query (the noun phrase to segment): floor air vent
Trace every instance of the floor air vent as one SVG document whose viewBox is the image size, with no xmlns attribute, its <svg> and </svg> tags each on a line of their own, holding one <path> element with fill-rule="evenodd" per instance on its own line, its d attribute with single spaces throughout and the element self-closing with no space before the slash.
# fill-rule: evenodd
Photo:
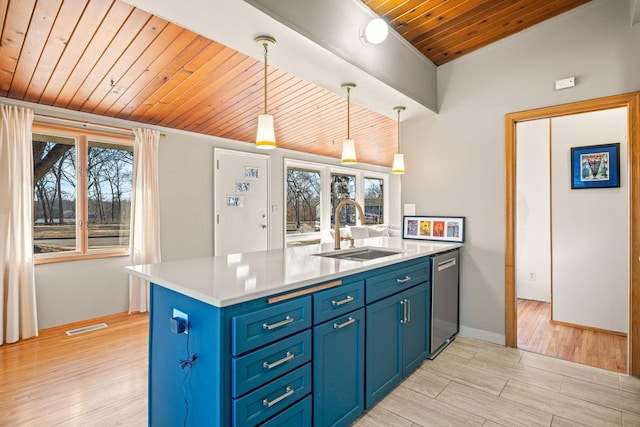
<svg viewBox="0 0 640 427">
<path fill-rule="evenodd" d="M 102 323 L 94 325 L 93 325 L 68 331 L 66 331 L 67 336 L 72 336 L 92 331 L 105 328 L 108 326 L 106 323 Z"/>
</svg>

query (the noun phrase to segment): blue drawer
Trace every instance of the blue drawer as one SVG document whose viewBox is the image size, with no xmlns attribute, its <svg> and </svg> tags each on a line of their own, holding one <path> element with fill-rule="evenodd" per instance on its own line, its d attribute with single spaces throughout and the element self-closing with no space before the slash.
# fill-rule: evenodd
<svg viewBox="0 0 640 427">
<path fill-rule="evenodd" d="M 345 285 L 340 286 L 313 294 L 314 325 L 320 324 L 332 318 L 337 317 L 364 306 L 364 280 Z"/>
<path fill-rule="evenodd" d="M 399 266 L 398 268 L 386 273 L 366 279 L 366 303 L 368 304 L 416 285 L 430 280 L 430 264 L 428 258 L 423 261 L 403 266 Z"/>
<path fill-rule="evenodd" d="M 232 397 L 236 398 L 264 384 L 269 381 L 310 361 L 312 356 L 312 345 L 311 330 L 307 330 L 293 336 L 237 358 L 232 359 Z"/>
<path fill-rule="evenodd" d="M 302 398 L 311 393 L 312 389 L 312 377 L 311 364 L 307 363 L 301 367 L 248 394 L 241 398 L 232 400 L 232 407 L 233 425 L 239 427 L 252 427 L 266 420 L 287 408 Z"/>
<path fill-rule="evenodd" d="M 308 396 L 288 409 L 261 425 L 261 427 L 312 427 L 312 397 Z"/>
<path fill-rule="evenodd" d="M 293 334 L 311 326 L 311 295 L 282 303 L 267 308 L 243 315 L 232 317 L 232 354 L 235 356 Z"/>
</svg>

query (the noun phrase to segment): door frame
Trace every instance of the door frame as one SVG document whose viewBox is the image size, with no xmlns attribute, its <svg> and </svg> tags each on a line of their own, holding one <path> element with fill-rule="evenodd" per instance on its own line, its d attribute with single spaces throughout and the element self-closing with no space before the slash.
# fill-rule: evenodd
<svg viewBox="0 0 640 427">
<path fill-rule="evenodd" d="M 628 346 L 628 374 L 640 377 L 640 91 L 624 94 L 519 112 L 505 114 L 505 176 L 506 180 L 505 207 L 506 244 L 505 249 L 505 327 L 506 346 L 517 348 L 517 305 L 515 281 L 516 196 L 516 126 L 518 122 L 590 112 L 623 107 L 627 107 L 628 151 L 630 205 L 629 219 L 630 238 L 629 255 L 629 319 Z"/>
</svg>

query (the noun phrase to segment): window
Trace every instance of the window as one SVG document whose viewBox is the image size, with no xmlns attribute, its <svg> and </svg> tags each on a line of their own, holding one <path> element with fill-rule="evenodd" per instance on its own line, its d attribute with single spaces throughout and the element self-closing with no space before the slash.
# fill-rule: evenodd
<svg viewBox="0 0 640 427">
<path fill-rule="evenodd" d="M 292 167 L 287 170 L 287 188 L 286 195 L 287 199 L 286 224 L 286 234 L 296 233 L 315 232 L 320 231 L 320 199 L 321 193 L 320 172 L 318 171 L 301 169 Z"/>
<path fill-rule="evenodd" d="M 49 125 L 34 124 L 32 139 L 34 166 L 34 251 L 37 263 L 64 261 L 111 256 L 127 255 L 129 250 L 129 237 L 133 158 L 132 138 L 117 135 Z"/>
<path fill-rule="evenodd" d="M 384 194 L 385 185 L 388 179 L 388 174 L 372 172 L 317 163 L 289 159 L 285 159 L 285 199 L 286 203 L 285 226 L 285 238 L 287 246 L 317 243 L 330 240 L 330 231 L 335 223 L 335 208 L 342 200 L 349 199 L 356 200 L 363 208 L 367 223 L 383 224 L 388 210 L 388 195 Z M 340 225 L 357 225 L 357 211 L 353 205 L 347 204 L 340 210 Z"/>
<path fill-rule="evenodd" d="M 351 175 L 332 173 L 331 176 L 331 202 L 330 206 L 331 218 L 331 225 L 335 225 L 335 209 L 340 202 L 346 199 L 356 199 L 356 193 L 355 189 L 356 183 L 356 177 Z M 356 225 L 356 208 L 351 204 L 347 204 L 340 210 L 340 224 L 345 225 Z"/>
<path fill-rule="evenodd" d="M 364 177 L 364 198 L 365 202 L 364 207 L 364 212 L 368 223 L 379 224 L 384 224 L 384 179 Z"/>
</svg>

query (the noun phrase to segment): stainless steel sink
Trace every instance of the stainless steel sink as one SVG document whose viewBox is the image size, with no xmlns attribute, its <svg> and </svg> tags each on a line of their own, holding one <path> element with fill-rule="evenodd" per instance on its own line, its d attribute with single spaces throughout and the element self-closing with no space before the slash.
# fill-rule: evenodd
<svg viewBox="0 0 640 427">
<path fill-rule="evenodd" d="M 314 254 L 312 255 L 338 259 L 352 260 L 359 261 L 365 261 L 400 254 L 402 251 L 371 247 L 347 249 Z"/>
</svg>

